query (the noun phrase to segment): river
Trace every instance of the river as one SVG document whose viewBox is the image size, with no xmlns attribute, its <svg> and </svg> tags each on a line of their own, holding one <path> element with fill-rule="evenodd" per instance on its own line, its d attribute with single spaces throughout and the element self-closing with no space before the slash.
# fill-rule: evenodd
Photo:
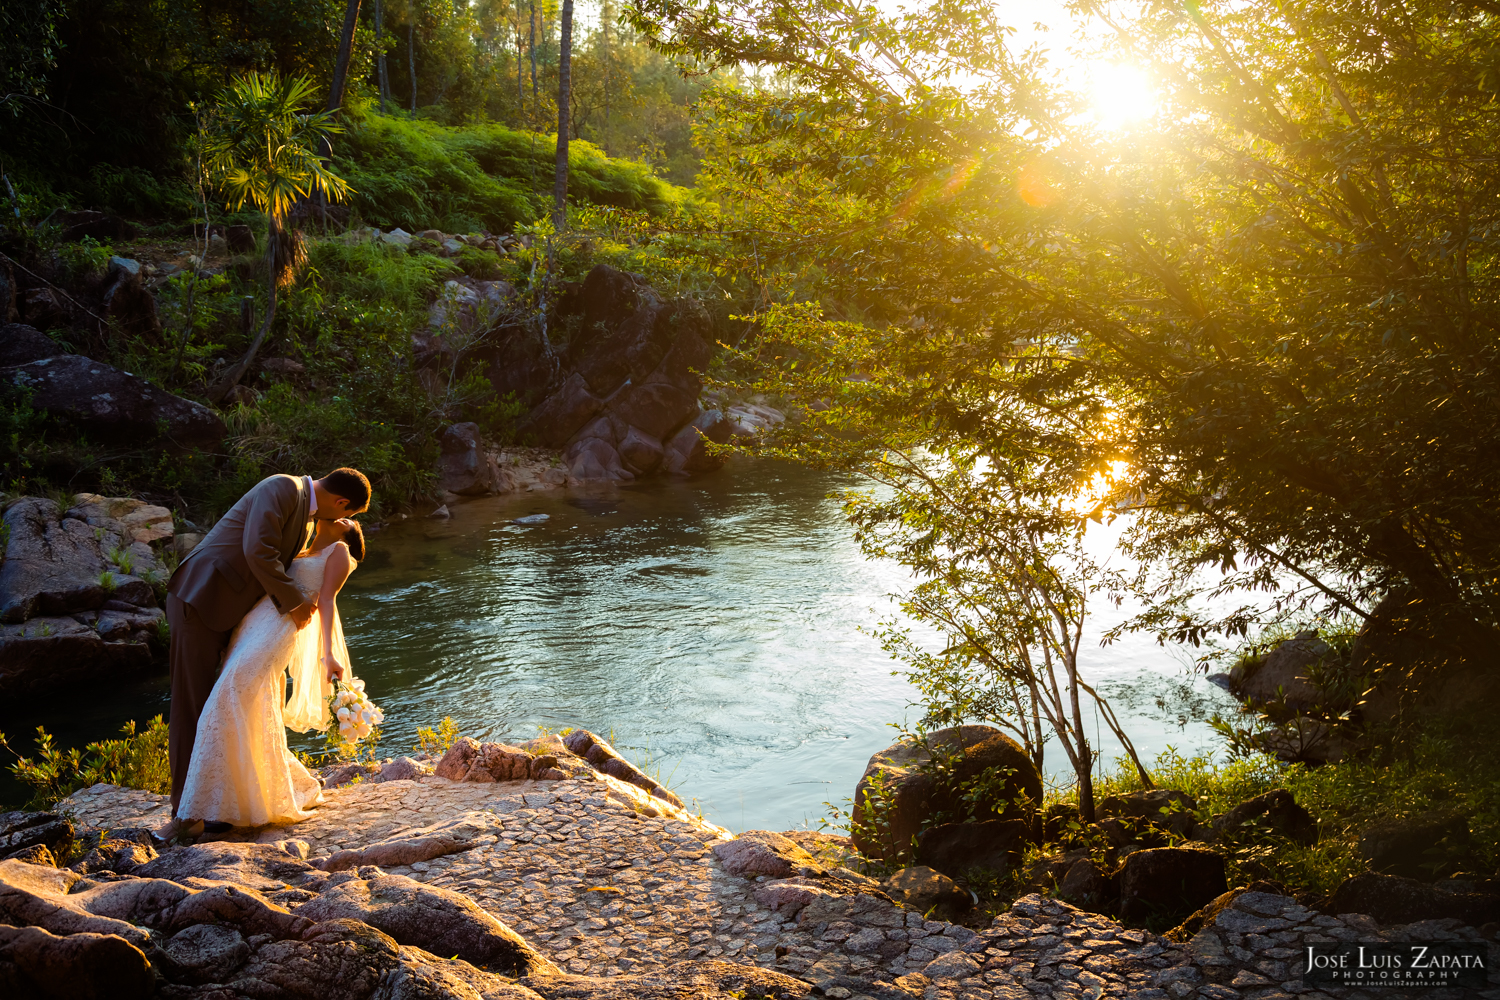
<svg viewBox="0 0 1500 1000">
<path fill-rule="evenodd" d="M 738 458 L 718 473 L 686 481 L 655 480 L 620 488 L 539 492 L 455 504 L 451 520 L 416 519 L 370 536 L 370 553 L 339 599 L 354 668 L 387 715 L 382 751 L 396 755 L 412 747 L 416 729 L 451 715 L 464 733 L 485 739 L 526 739 L 546 728 L 582 727 L 594 730 L 717 822 L 736 830 L 811 825 L 850 796 L 870 754 L 894 741 L 893 722 L 917 719 L 913 690 L 867 630 L 895 610 L 888 596 L 907 584 L 901 568 L 863 558 L 828 493 L 845 483 L 797 466 Z M 1187 754 L 1215 745 L 1203 716 L 1230 702 L 1216 687 L 1189 676 L 1181 661 L 1143 636 L 1105 647 L 1086 641 L 1086 670 L 1114 699 L 1127 731 L 1147 762 L 1169 745 Z M 0 728 L 14 738 L 43 723 L 67 747 L 114 734 L 126 719 L 144 720 L 167 709 L 164 677 L 118 689 L 80 692 L 20 711 L 0 711 Z M 8 777 L 0 795 L 13 803 L 21 793 Z M 515 517 L 548 514 L 544 523 L 521 526 Z M 1050 771 L 1065 764 L 1054 746 Z M 1102 611 L 1095 635 L 1113 621 Z M 1106 734 L 1104 753 L 1119 752 Z"/>
</svg>

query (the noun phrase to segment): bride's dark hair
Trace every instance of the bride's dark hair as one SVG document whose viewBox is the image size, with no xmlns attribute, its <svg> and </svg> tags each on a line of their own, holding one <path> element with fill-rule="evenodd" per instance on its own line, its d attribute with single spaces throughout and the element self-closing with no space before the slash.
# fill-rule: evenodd
<svg viewBox="0 0 1500 1000">
<path fill-rule="evenodd" d="M 351 522 L 351 527 L 346 530 L 343 536 L 343 540 L 347 545 L 353 558 L 356 562 L 363 561 L 366 549 L 364 535 L 358 522 Z"/>
</svg>

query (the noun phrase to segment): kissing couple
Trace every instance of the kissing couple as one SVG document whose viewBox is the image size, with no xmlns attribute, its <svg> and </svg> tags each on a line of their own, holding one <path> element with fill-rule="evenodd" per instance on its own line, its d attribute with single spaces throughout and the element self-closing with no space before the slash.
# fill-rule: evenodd
<svg viewBox="0 0 1500 1000">
<path fill-rule="evenodd" d="M 168 585 L 166 613 L 170 629 L 171 698 L 169 727 L 172 821 L 157 834 L 165 840 L 310 818 L 307 809 L 322 802 L 320 783 L 288 749 L 285 728 L 303 732 L 326 729 L 334 682 L 346 678 L 349 659 L 334 598 L 365 553 L 362 530 L 350 517 L 368 509 L 371 485 L 361 472 L 341 467 L 319 479 L 275 474 L 261 481 L 230 508 L 176 569 Z M 284 677 L 290 672 L 293 692 L 288 700 Z"/>
</svg>

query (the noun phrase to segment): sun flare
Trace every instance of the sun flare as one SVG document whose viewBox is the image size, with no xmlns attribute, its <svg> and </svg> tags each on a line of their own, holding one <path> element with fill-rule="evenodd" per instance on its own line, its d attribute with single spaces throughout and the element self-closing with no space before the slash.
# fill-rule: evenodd
<svg viewBox="0 0 1500 1000">
<path fill-rule="evenodd" d="M 1107 131 L 1121 130 L 1154 114 L 1158 107 L 1159 96 L 1149 76 L 1139 68 L 1128 64 L 1110 63 L 1093 66 L 1090 72 L 1090 100 L 1094 120 Z"/>
</svg>

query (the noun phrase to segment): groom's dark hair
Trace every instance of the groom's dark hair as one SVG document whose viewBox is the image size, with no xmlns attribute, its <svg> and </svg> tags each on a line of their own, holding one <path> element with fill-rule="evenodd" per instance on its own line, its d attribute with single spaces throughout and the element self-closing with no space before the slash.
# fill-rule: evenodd
<svg viewBox="0 0 1500 1000">
<path fill-rule="evenodd" d="M 352 468 L 337 468 L 322 478 L 323 485 L 330 493 L 348 500 L 348 516 L 361 513 L 368 509 L 371 492 L 370 483 L 364 474 Z"/>
</svg>

